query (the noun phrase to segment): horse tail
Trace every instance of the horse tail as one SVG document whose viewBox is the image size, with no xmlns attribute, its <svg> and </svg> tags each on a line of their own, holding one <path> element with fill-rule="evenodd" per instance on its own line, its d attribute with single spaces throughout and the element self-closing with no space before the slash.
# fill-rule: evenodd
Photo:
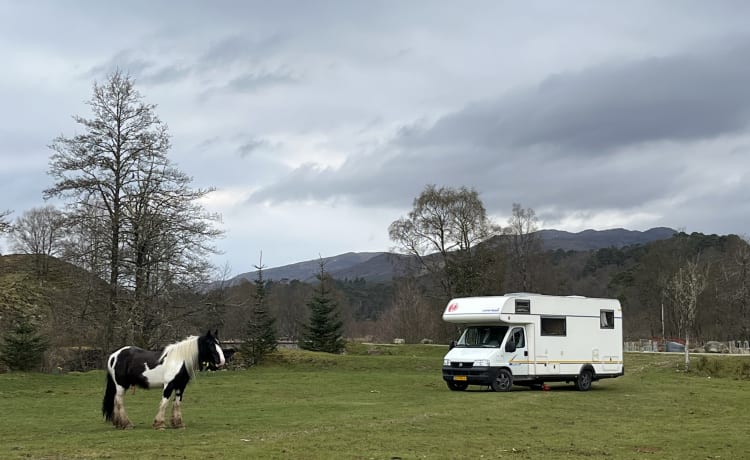
<svg viewBox="0 0 750 460">
<path fill-rule="evenodd" d="M 116 385 L 114 380 L 110 372 L 108 370 L 107 374 L 105 395 L 104 396 L 102 406 L 102 411 L 103 415 L 107 421 L 113 421 L 116 390 Z"/>
</svg>

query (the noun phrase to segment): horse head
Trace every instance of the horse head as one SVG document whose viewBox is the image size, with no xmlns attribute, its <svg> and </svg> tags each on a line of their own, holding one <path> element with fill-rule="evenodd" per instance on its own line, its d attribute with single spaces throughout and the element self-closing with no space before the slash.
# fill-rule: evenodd
<svg viewBox="0 0 750 460">
<path fill-rule="evenodd" d="M 218 336 L 218 331 L 214 331 L 213 335 L 209 329 L 205 335 L 198 337 L 199 363 L 208 363 L 210 368 L 221 368 L 225 363 L 225 359 Z"/>
</svg>

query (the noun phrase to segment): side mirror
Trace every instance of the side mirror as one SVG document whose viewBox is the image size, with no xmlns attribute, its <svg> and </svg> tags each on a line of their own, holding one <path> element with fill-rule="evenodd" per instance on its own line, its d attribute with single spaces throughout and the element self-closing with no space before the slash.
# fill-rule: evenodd
<svg viewBox="0 0 750 460">
<path fill-rule="evenodd" d="M 454 340 L 452 340 L 449 345 L 449 350 L 453 349 L 456 345 L 456 341 Z"/>
<path fill-rule="evenodd" d="M 517 349 L 515 342 L 511 339 L 506 342 L 505 349 L 506 352 L 512 352 L 516 351 L 516 347 Z"/>
</svg>

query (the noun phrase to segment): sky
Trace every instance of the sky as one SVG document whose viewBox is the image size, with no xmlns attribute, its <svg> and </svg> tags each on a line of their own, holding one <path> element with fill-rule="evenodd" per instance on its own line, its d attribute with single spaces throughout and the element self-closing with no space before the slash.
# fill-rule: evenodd
<svg viewBox="0 0 750 460">
<path fill-rule="evenodd" d="M 750 2 L 738 1 L 405 1 L 127 1 L 0 1 L 0 210 L 12 210 L 11 219 L 45 203 L 41 192 L 53 184 L 48 172 L 52 139 L 82 132 L 72 116 L 88 117 L 92 87 L 118 68 L 131 76 L 144 99 L 168 127 L 172 138 L 171 161 L 193 178 L 193 187 L 217 189 L 201 201 L 207 211 L 221 214 L 224 233 L 212 262 L 230 274 L 245 273 L 260 263 L 269 268 L 348 252 L 389 251 L 388 225 L 411 211 L 413 201 L 427 185 L 475 188 L 493 220 L 506 225 L 514 202 L 535 210 L 541 227 L 571 231 L 618 228 L 641 230 L 662 226 L 690 232 L 748 234 L 750 209 Z M 8 241 L 0 242 L 0 252 L 11 252 Z"/>
</svg>

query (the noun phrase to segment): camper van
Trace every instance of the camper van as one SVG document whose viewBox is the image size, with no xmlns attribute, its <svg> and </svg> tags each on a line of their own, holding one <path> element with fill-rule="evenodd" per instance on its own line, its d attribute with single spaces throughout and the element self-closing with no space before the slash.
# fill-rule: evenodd
<svg viewBox="0 0 750 460">
<path fill-rule="evenodd" d="M 566 382 L 575 384 L 578 390 L 587 391 L 595 380 L 623 376 L 622 310 L 618 300 L 575 296 L 556 296 L 522 293 L 515 293 L 502 296 L 457 298 L 450 301 L 443 314 L 443 321 L 459 325 L 463 332 L 444 358 L 443 377 L 451 391 L 463 391 L 470 385 L 488 386 L 494 391 L 510 391 L 513 385 L 540 386 L 547 382 Z"/>
</svg>

